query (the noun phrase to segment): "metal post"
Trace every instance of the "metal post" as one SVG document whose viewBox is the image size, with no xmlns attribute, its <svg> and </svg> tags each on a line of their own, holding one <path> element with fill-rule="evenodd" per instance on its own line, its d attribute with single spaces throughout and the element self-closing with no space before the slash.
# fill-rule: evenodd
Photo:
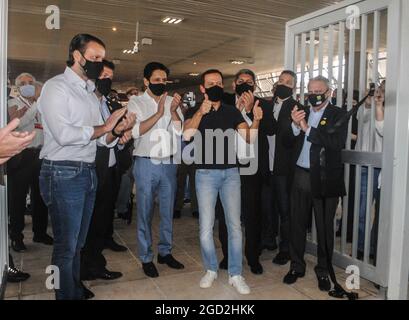
<svg viewBox="0 0 409 320">
<path fill-rule="evenodd" d="M 7 122 L 7 109 L 6 105 L 7 101 L 7 44 L 8 22 L 8 0 L 0 1 L 0 127 L 4 127 Z M 7 209 L 7 191 L 5 186 L 0 186 L 0 296 L 2 291 L 2 289 L 6 284 L 1 282 L 4 280 L 3 276 L 7 270 L 8 262 L 8 233 L 7 226 L 8 228 Z"/>
</svg>

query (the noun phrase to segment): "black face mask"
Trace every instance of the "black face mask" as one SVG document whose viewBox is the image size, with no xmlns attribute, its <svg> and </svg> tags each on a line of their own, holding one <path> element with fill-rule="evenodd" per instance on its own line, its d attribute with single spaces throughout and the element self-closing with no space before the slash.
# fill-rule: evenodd
<svg viewBox="0 0 409 320">
<path fill-rule="evenodd" d="M 112 85 L 112 81 L 110 78 L 107 78 L 103 79 L 98 79 L 96 82 L 96 88 L 100 94 L 101 93 L 104 96 L 108 96 L 111 91 Z"/>
<path fill-rule="evenodd" d="M 93 62 L 88 60 L 83 56 L 86 61 L 85 65 L 82 66 L 83 69 L 87 77 L 91 80 L 95 80 L 99 78 L 104 68 L 104 66 L 103 62 Z"/>
<path fill-rule="evenodd" d="M 279 98 L 283 100 L 288 98 L 292 96 L 293 94 L 293 89 L 284 85 L 278 85 L 275 92 L 275 95 Z"/>
<path fill-rule="evenodd" d="M 162 96 L 167 90 L 167 85 L 165 84 L 160 83 L 158 84 L 154 84 L 150 83 L 149 86 L 150 91 L 156 96 Z"/>
<path fill-rule="evenodd" d="M 244 84 L 236 85 L 236 92 L 238 96 L 240 96 L 244 93 L 249 91 L 254 92 L 254 86 L 250 86 L 250 85 L 246 83 L 242 83 Z"/>
<path fill-rule="evenodd" d="M 224 89 L 222 87 L 218 86 L 213 86 L 213 87 L 206 89 L 206 93 L 208 96 L 210 101 L 214 102 L 218 102 L 222 101 L 224 93 Z"/>
<path fill-rule="evenodd" d="M 327 101 L 326 93 L 328 92 L 327 90 L 325 93 L 321 94 L 309 94 L 309 95 L 308 99 L 310 103 L 313 107 L 317 107 L 321 105 Z"/>
</svg>

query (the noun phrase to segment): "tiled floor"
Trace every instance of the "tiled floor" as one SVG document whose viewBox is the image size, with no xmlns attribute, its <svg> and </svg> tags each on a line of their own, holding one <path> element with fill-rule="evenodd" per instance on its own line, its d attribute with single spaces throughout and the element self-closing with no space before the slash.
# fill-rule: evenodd
<svg viewBox="0 0 409 320">
<path fill-rule="evenodd" d="M 252 290 L 251 296 L 239 296 L 235 290 L 228 285 L 228 276 L 226 271 L 220 272 L 219 277 L 212 289 L 206 290 L 200 289 L 198 285 L 203 274 L 198 235 L 198 221 L 192 218 L 186 209 L 181 220 L 175 221 L 174 232 L 174 256 L 179 260 L 184 263 L 186 268 L 182 271 L 175 271 L 161 265 L 157 266 L 161 276 L 156 279 L 149 279 L 144 275 L 139 261 L 136 255 L 135 221 L 130 227 L 118 219 L 115 223 L 116 229 L 116 240 L 129 248 L 128 252 L 123 253 L 103 252 L 108 261 L 108 269 L 115 271 L 121 271 L 124 275 L 121 279 L 112 282 L 102 281 L 94 281 L 86 283 L 96 295 L 95 299 L 102 300 L 236 300 L 248 299 L 255 300 L 326 300 L 331 298 L 327 294 L 319 291 L 313 270 L 314 264 L 314 257 L 307 255 L 308 269 L 306 277 L 292 286 L 283 285 L 282 280 L 288 270 L 289 266 L 281 267 L 273 265 L 271 261 L 276 253 L 264 251 L 262 257 L 262 263 L 265 269 L 264 275 L 260 276 L 252 275 L 245 263 L 244 275 Z M 6 291 L 6 299 L 35 300 L 47 300 L 54 299 L 54 293 L 47 290 L 45 283 L 48 275 L 44 272 L 50 263 L 52 248 L 31 242 L 31 226 L 29 220 L 26 229 L 26 244 L 29 250 L 23 254 L 12 253 L 17 265 L 25 271 L 31 273 L 31 278 L 23 284 L 9 284 Z M 362 279 L 359 294 L 361 299 L 378 299 L 378 293 L 372 284 Z M 154 234 L 154 243 L 158 243 L 158 222 L 157 214 L 153 224 Z M 342 270 L 337 269 L 338 277 L 345 280 L 345 275 Z M 219 257 L 221 256 L 220 243 L 216 241 Z"/>
</svg>

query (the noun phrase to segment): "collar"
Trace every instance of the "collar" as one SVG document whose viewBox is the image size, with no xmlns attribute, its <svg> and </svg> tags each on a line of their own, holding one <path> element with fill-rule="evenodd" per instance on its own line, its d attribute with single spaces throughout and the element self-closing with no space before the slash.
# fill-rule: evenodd
<svg viewBox="0 0 409 320">
<path fill-rule="evenodd" d="M 69 67 L 66 67 L 64 74 L 65 78 L 67 79 L 69 83 L 81 86 L 83 88 L 89 93 L 90 93 L 94 92 L 96 88 L 94 82 L 90 80 L 85 81 Z"/>
<path fill-rule="evenodd" d="M 313 114 L 319 115 L 320 114 L 324 114 L 324 113 L 327 108 L 329 104 L 329 102 L 328 100 L 325 104 L 325 106 L 319 111 L 314 111 L 314 109 L 311 105 L 310 110 Z"/>
</svg>

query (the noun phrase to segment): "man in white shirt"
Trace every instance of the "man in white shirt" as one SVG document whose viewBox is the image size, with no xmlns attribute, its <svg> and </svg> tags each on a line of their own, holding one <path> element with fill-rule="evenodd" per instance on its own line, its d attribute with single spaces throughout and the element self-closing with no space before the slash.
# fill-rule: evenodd
<svg viewBox="0 0 409 320">
<path fill-rule="evenodd" d="M 114 137 L 120 135 L 125 129 L 122 122 L 118 125 L 119 120 L 125 115 L 126 109 L 118 110 L 104 123 L 100 110 L 100 104 L 94 92 L 95 86 L 94 82 L 100 75 L 103 69 L 102 61 L 105 56 L 105 45 L 100 39 L 86 34 L 79 34 L 72 39 L 69 50 L 69 58 L 65 72 L 49 80 L 45 85 L 39 103 L 39 109 L 43 121 L 45 141 L 40 157 L 44 159 L 40 176 L 40 188 L 42 196 L 49 209 L 53 227 L 54 238 L 54 248 L 52 262 L 59 270 L 60 280 L 60 287 L 56 289 L 56 299 L 61 300 L 89 299 L 94 295 L 80 282 L 80 254 L 85 242 L 94 206 L 97 184 L 98 183 L 95 170 L 95 162 L 97 143 L 110 147 L 114 146 L 119 141 Z"/>
<path fill-rule="evenodd" d="M 39 157 L 43 142 L 43 131 L 40 116 L 37 107 L 37 100 L 39 96 L 41 86 L 37 85 L 35 77 L 28 73 L 22 73 L 16 79 L 15 83 L 19 93 L 19 96 L 8 101 L 8 112 L 10 120 L 18 119 L 21 121 L 16 131 L 23 132 L 36 132 L 35 137 L 30 146 L 19 155 L 11 159 L 7 166 L 8 176 L 8 207 L 10 219 L 10 230 L 11 246 L 15 252 L 23 252 L 27 250 L 23 240 L 24 238 L 23 232 L 25 225 L 25 218 L 27 194 L 30 192 L 34 234 L 33 241 L 39 243 L 49 245 L 53 245 L 53 239 L 47 234 L 48 220 L 48 210 L 41 198 L 38 179 L 41 166 L 41 161 Z"/>
<path fill-rule="evenodd" d="M 155 278 L 159 276 L 157 269 L 153 262 L 154 254 L 152 248 L 152 235 L 151 226 L 155 195 L 159 197 L 160 227 L 160 235 L 158 263 L 165 264 L 174 269 L 184 269 L 183 265 L 176 260 L 172 255 L 173 219 L 173 210 L 175 202 L 177 165 L 173 163 L 173 156 L 177 153 L 179 140 L 182 133 L 182 123 L 183 115 L 180 108 L 181 98 L 177 93 L 173 98 L 167 96 L 167 83 L 170 70 L 161 63 L 153 62 L 146 66 L 144 72 L 144 84 L 148 88 L 142 96 L 133 97 L 128 104 L 128 110 L 137 114 L 137 123 L 132 131 L 135 142 L 134 154 L 135 158 L 134 173 L 137 190 L 137 230 L 139 257 L 143 265 L 143 270 L 148 277 Z"/>
</svg>

